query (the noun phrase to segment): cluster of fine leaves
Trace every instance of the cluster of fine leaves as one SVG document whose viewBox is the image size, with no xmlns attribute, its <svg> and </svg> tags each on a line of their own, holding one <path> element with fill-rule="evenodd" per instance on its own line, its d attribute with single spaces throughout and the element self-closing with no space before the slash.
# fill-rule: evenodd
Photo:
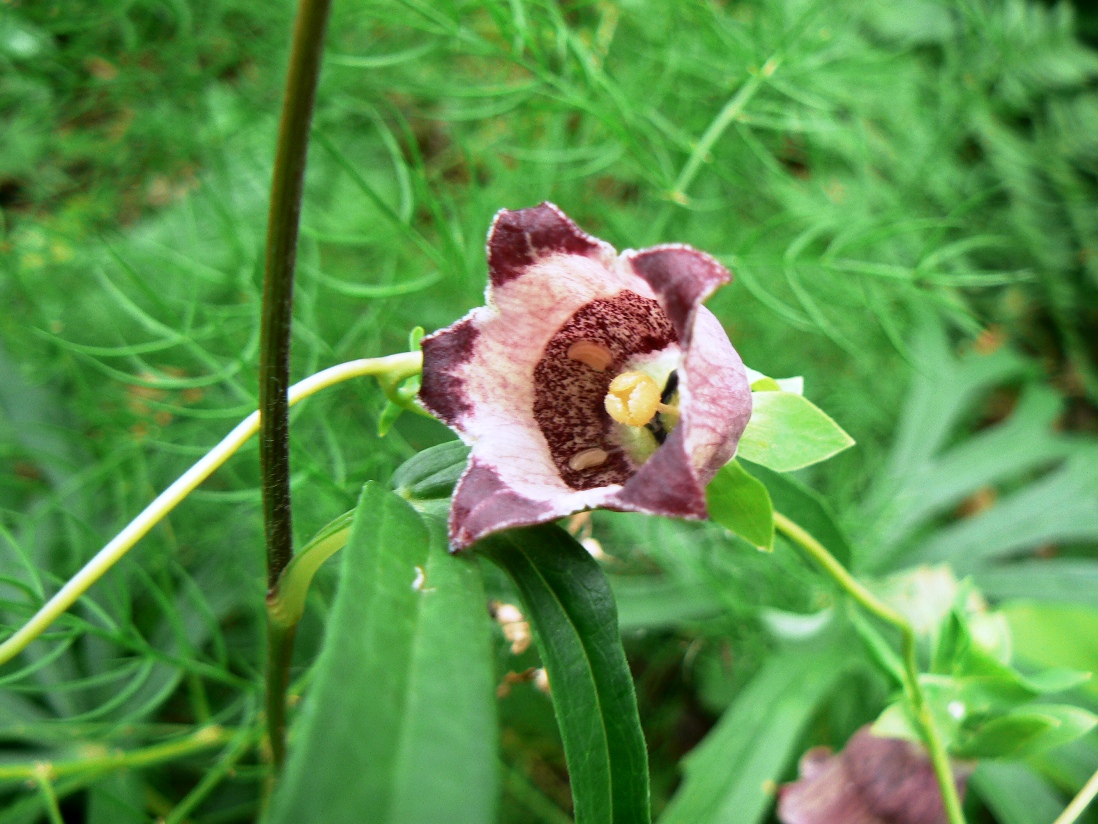
<svg viewBox="0 0 1098 824">
<path fill-rule="evenodd" d="M 749 365 L 773 376 L 805 375 L 806 395 L 856 438 L 858 447 L 791 477 L 744 461 L 736 485 L 813 530 L 836 556 L 895 595 L 894 572 L 945 563 L 981 591 L 1009 627 L 1015 667 L 1091 669 L 1098 640 L 1094 329 L 1098 286 L 1098 55 L 1076 35 L 1072 7 L 1017 0 L 940 2 L 424 0 L 335 2 L 311 150 L 295 308 L 294 377 L 346 359 L 405 350 L 409 328 L 439 329 L 482 300 L 485 232 L 494 211 L 550 200 L 619 248 L 683 241 L 718 255 L 737 275 L 710 303 Z M 292 8 L 246 0 L 104 3 L 13 0 L 0 14 L 0 463 L 0 620 L 11 631 L 136 512 L 255 406 L 260 276 L 269 174 Z M 246 447 L 0 676 L 0 821 L 250 821 L 258 815 L 268 773 L 260 742 L 264 596 L 257 454 Z M 346 760 L 321 762 L 333 816 L 361 790 L 393 821 L 479 786 L 484 805 L 462 809 L 503 821 L 566 821 L 575 811 L 552 702 L 523 674 L 550 662 L 516 647 L 472 609 L 475 599 L 521 603 L 520 594 L 494 565 L 470 569 L 439 552 L 432 518 L 373 488 L 346 556 L 318 573 L 298 635 L 294 694 L 303 697 L 291 746 L 348 739 Z M 834 594 L 764 521 L 731 513 L 746 542 L 718 526 L 599 514 L 573 531 L 612 558 L 600 563 L 614 593 L 650 761 L 652 813 L 672 821 L 767 821 L 774 783 L 795 778 L 797 756 L 813 743 L 836 746 L 887 706 L 893 690 Z M 381 392 L 363 382 L 331 390 L 295 409 L 291 447 L 298 545 L 359 501 L 366 480 L 387 482 L 404 459 L 453 436 L 418 415 L 386 420 Z M 974 775 L 968 804 L 1005 824 L 1048 824 L 1098 764 L 1094 735 L 1023 760 L 986 761 Z M 405 711 L 400 724 L 341 687 L 338 664 L 368 675 Z M 346 727 L 340 704 L 379 713 L 372 739 Z M 295 820 L 293 764 L 269 814 Z M 1054 701 L 1094 710 L 1095 687 L 1083 684 Z M 370 762 L 372 786 L 342 781 L 359 759 Z M 430 601 L 437 581 L 457 581 L 460 591 Z M 347 632 L 362 616 L 381 611 L 363 635 Z M 392 559 L 392 578 L 371 573 Z"/>
</svg>

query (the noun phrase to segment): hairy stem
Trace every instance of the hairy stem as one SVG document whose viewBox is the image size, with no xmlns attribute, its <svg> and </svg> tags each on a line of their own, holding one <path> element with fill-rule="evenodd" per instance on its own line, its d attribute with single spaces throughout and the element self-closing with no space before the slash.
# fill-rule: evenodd
<svg viewBox="0 0 1098 824">
<path fill-rule="evenodd" d="M 916 652 L 916 636 L 911 624 L 899 613 L 882 602 L 836 560 L 826 548 L 803 528 L 779 512 L 774 512 L 774 526 L 813 559 L 848 595 L 869 612 L 896 628 L 901 633 L 905 676 L 905 689 L 914 711 L 938 782 L 949 824 L 964 824 L 963 814 L 947 753 L 938 730 L 934 723 L 920 684 Z"/>
<path fill-rule="evenodd" d="M 260 392 L 261 427 L 260 450 L 268 588 L 272 592 L 293 555 L 287 391 L 289 387 L 293 289 L 306 159 L 324 40 L 331 0 L 299 0 L 295 22 L 273 172 L 267 235 L 261 335 Z M 268 623 L 268 658 L 266 668 L 268 727 L 272 757 L 276 771 L 282 764 L 285 746 L 284 703 L 294 636 Z"/>
<path fill-rule="evenodd" d="M 65 612 L 142 538 L 258 431 L 261 416 L 256 411 L 237 425 L 226 437 L 156 498 L 109 542 L 17 631 L 0 645 L 0 666 L 11 660 Z M 287 403 L 291 406 L 325 388 L 358 377 L 372 375 L 381 377 L 387 385 L 394 385 L 420 371 L 423 358 L 418 351 L 378 358 L 354 360 L 325 369 L 290 387 Z"/>
</svg>

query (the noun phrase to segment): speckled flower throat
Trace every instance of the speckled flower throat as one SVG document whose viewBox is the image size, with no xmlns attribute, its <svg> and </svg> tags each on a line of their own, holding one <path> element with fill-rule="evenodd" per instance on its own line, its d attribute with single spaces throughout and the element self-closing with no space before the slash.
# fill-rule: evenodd
<svg viewBox="0 0 1098 824">
<path fill-rule="evenodd" d="M 635 472 L 642 455 L 619 435 L 621 427 L 607 414 L 604 401 L 613 378 L 657 352 L 678 358 L 678 341 L 671 322 L 657 301 L 624 289 L 614 296 L 585 303 L 552 337 L 534 371 L 534 418 L 548 445 L 549 451 L 563 481 L 572 489 L 583 490 L 613 484 L 623 484 Z"/>
</svg>

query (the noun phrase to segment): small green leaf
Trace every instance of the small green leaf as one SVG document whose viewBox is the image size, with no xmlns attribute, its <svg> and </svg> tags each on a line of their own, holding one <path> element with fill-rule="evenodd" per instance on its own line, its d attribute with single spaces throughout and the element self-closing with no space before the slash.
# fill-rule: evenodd
<svg viewBox="0 0 1098 824">
<path fill-rule="evenodd" d="M 494 673 L 490 628 L 479 571 L 472 559 L 448 554 L 443 523 L 422 518 L 406 501 L 371 482 L 363 491 L 343 558 L 341 580 L 316 668 L 316 677 L 290 735 L 289 759 L 272 801 L 269 824 L 297 824 L 301 822 L 416 824 L 437 821 L 488 824 L 495 820 L 498 789 Z"/>
<path fill-rule="evenodd" d="M 454 440 L 425 449 L 408 460 L 395 471 L 391 480 L 391 486 L 401 496 L 409 499 L 424 500 L 449 497 L 465 468 L 470 450 L 462 441 Z"/>
<path fill-rule="evenodd" d="M 479 543 L 478 547 L 510 576 L 519 591 L 546 669 L 569 770 L 577 824 L 639 824 L 650 820 L 647 753 L 639 719 L 633 682 L 622 647 L 613 597 L 605 576 L 590 554 L 559 527 L 548 525 L 500 533 Z"/>
<path fill-rule="evenodd" d="M 852 555 L 851 545 L 843 530 L 839 526 L 830 506 L 821 495 L 793 478 L 762 466 L 736 458 L 743 467 L 766 486 L 775 510 L 785 515 L 812 534 L 843 566 L 849 568 Z"/>
<path fill-rule="evenodd" d="M 1086 734 L 1098 724 L 1098 716 L 1080 708 L 1067 705 L 1040 705 L 1034 704 L 999 716 L 979 725 L 974 732 L 959 739 L 952 751 L 954 755 L 964 758 L 1016 758 L 1032 755 L 1070 742 Z"/>
<path fill-rule="evenodd" d="M 707 505 L 711 519 L 761 550 L 773 551 L 774 530 L 773 511 L 770 496 L 765 485 L 748 473 L 736 460 L 732 460 L 718 471 L 706 490 Z"/>
<path fill-rule="evenodd" d="M 387 399 L 378 418 L 377 428 L 379 437 L 385 437 L 404 411 L 402 407 Z"/>
<path fill-rule="evenodd" d="M 739 444 L 738 457 L 757 463 L 779 472 L 793 471 L 824 460 L 853 445 L 853 439 L 827 415 L 803 396 L 783 391 L 752 392 L 753 404 L 752 415 Z"/>
</svg>

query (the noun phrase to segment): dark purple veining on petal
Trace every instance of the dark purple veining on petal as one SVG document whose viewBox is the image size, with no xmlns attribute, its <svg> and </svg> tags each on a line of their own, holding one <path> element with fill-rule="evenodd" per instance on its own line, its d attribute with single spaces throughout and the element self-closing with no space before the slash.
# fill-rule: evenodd
<svg viewBox="0 0 1098 824">
<path fill-rule="evenodd" d="M 480 464 L 474 458 L 460 480 L 452 501 L 449 519 L 451 549 L 455 552 L 465 548 L 485 535 L 511 526 L 528 525 L 545 521 L 551 510 L 549 503 L 531 500 L 520 495 L 507 485 L 493 468 Z"/>
<path fill-rule="evenodd" d="M 419 398 L 426 409 L 448 425 L 455 426 L 471 409 L 471 401 L 466 394 L 462 379 L 453 373 L 457 367 L 472 358 L 475 343 L 479 333 L 471 318 L 467 318 L 445 329 L 423 338 L 421 343 L 424 360 Z"/>
<path fill-rule="evenodd" d="M 615 498 L 614 508 L 629 511 L 639 511 L 671 517 L 702 519 L 708 517 L 704 487 L 694 471 L 690 457 L 685 450 L 683 430 L 680 426 L 670 434 L 665 442 L 627 482 Z"/>
<path fill-rule="evenodd" d="M 656 301 L 629 291 L 623 291 L 612 297 L 593 301 L 581 307 L 552 337 L 534 372 L 534 418 L 548 444 L 551 457 L 563 481 L 573 489 L 580 490 L 623 483 L 633 474 L 633 468 L 621 448 L 611 442 L 608 436 L 612 423 L 604 408 L 604 399 L 611 381 L 630 358 L 663 349 L 677 340 L 669 320 Z M 566 353 L 572 344 L 581 340 L 591 341 L 607 348 L 613 357 L 611 366 L 601 373 L 584 363 L 569 358 Z M 602 465 L 582 470 L 571 469 L 569 462 L 577 453 L 590 448 L 601 448 L 609 455 Z"/>
<path fill-rule="evenodd" d="M 671 245 L 655 247 L 632 254 L 628 258 L 634 270 L 641 277 L 652 287 L 671 320 L 680 339 L 685 340 L 691 314 L 696 306 L 719 286 L 729 282 L 730 275 L 726 268 L 709 255 L 686 246 Z"/>
<path fill-rule="evenodd" d="M 562 212 L 550 203 L 543 203 L 538 206 L 514 211 L 502 210 L 497 214 L 488 236 L 488 262 L 491 282 L 494 287 L 499 287 L 522 274 L 526 268 L 548 255 L 565 253 L 588 255 L 605 247 L 582 231 Z"/>
</svg>

